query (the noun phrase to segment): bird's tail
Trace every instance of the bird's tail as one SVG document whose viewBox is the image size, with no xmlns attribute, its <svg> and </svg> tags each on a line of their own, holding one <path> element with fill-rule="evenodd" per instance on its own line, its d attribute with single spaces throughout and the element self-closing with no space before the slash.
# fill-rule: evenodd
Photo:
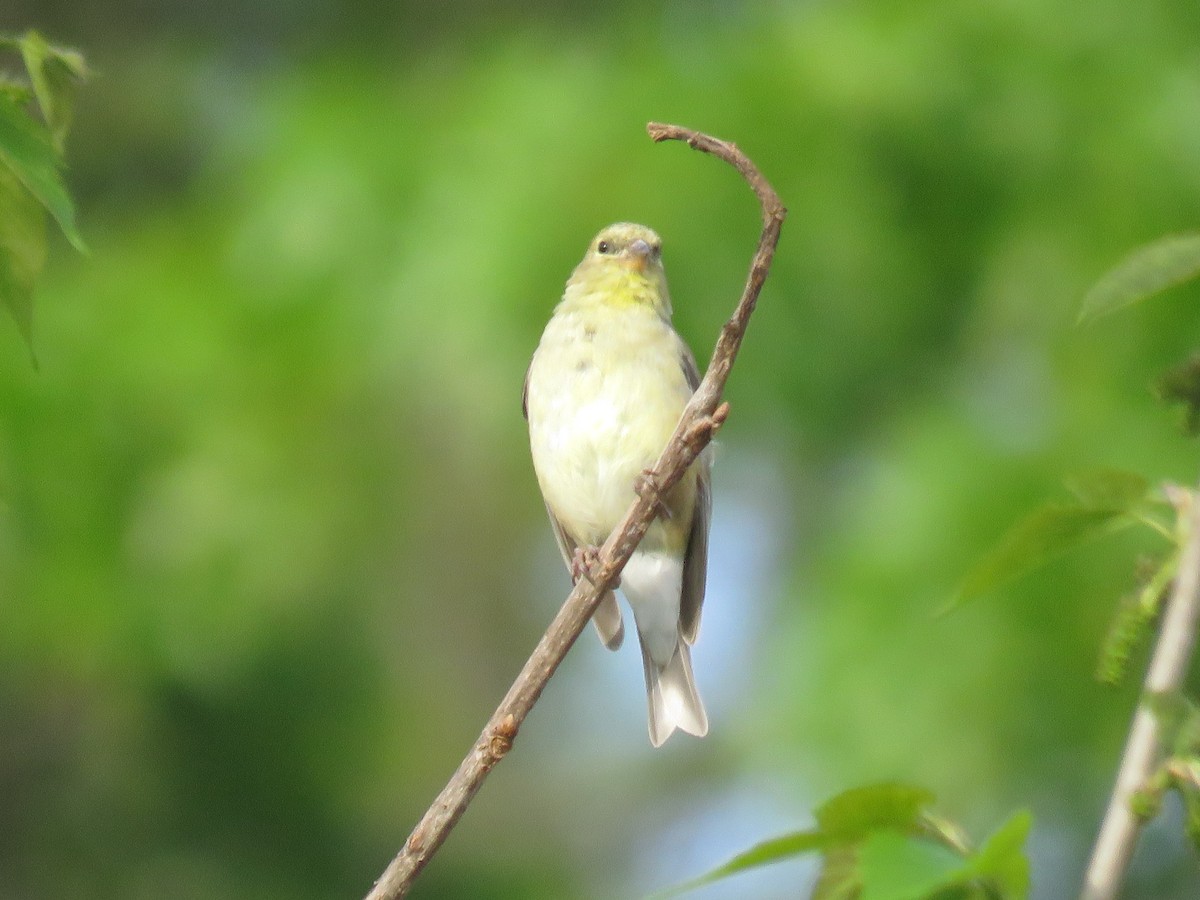
<svg viewBox="0 0 1200 900">
<path fill-rule="evenodd" d="M 592 621 L 603 644 L 610 650 L 617 650 L 622 644 L 624 633 L 622 614 L 614 593 L 610 591 L 602 598 L 593 615 Z"/>
<path fill-rule="evenodd" d="M 690 649 L 686 641 L 679 637 L 675 652 L 668 663 L 661 668 L 655 663 L 643 642 L 642 653 L 648 702 L 649 735 L 654 748 L 661 746 L 676 728 L 698 737 L 704 736 L 708 730 L 707 716 L 696 687 L 690 659 Z"/>
</svg>

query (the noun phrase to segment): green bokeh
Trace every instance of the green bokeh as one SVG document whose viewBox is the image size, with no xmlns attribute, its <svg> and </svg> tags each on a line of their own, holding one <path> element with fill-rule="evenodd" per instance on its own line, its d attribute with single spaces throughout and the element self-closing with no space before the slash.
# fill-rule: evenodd
<svg viewBox="0 0 1200 900">
<path fill-rule="evenodd" d="M 1107 622 L 1151 538 L 1131 535 L 1096 545 L 942 620 L 932 617 L 973 561 L 1015 520 L 1077 471 L 1105 465 L 1192 483 L 1197 450 L 1150 394 L 1153 378 L 1195 349 L 1200 317 L 1195 284 L 1082 330 L 1071 325 L 1086 288 L 1138 243 L 1200 225 L 1200 21 L 1193 2 L 832 3 L 462 4 L 439 16 L 415 4 L 122 4 L 21 1 L 0 22 L 80 46 L 98 74 L 81 96 L 68 152 L 88 258 L 55 244 L 35 309 L 36 373 L 11 322 L 0 339 L 0 898 L 324 898 L 362 895 L 480 730 L 566 590 L 528 459 L 518 400 L 525 365 L 564 280 L 593 233 L 612 220 L 641 220 L 661 231 L 679 327 L 704 359 L 739 291 L 759 227 L 752 197 L 730 170 L 677 144 L 653 146 L 645 121 L 677 121 L 736 141 L 758 162 L 790 208 L 777 260 L 726 395 L 733 407 L 716 466 L 716 520 L 748 522 L 725 546 L 760 548 L 755 594 L 713 593 L 697 657 L 701 690 L 717 695 L 710 738 L 649 749 L 635 662 L 582 642 L 414 895 L 431 898 L 635 896 L 698 873 L 767 836 L 804 824 L 817 801 L 854 784 L 898 778 L 927 786 L 979 838 L 1019 806 L 1034 811 L 1034 897 L 1050 900 L 1073 892 L 1114 772 L 1135 691 L 1102 689 L 1091 676 Z M 1195 897 L 1196 856 L 1164 830 L 1149 835 L 1131 873 L 1130 898 Z M 735 697 L 701 671 L 705 647 L 725 644 Z M 629 675 L 612 701 L 588 673 Z M 743 894 L 795 896 L 779 879 Z M 738 560 L 714 545 L 714 564 L 736 572 Z"/>
</svg>

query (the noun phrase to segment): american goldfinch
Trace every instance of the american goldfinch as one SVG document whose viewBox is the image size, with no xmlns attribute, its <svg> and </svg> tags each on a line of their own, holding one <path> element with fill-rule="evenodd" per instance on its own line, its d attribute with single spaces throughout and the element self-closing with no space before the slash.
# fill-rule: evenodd
<svg viewBox="0 0 1200 900">
<path fill-rule="evenodd" d="M 665 447 L 700 379 L 694 358 L 671 324 L 671 306 L 657 233 L 644 226 L 620 222 L 598 233 L 567 283 L 564 294 L 545 329 L 526 375 L 522 408 L 528 421 L 533 464 L 560 550 L 575 579 L 587 573 L 589 552 L 603 543 L 635 500 L 635 485 Z M 695 461 L 681 480 L 663 497 L 660 511 L 622 572 L 620 586 L 632 610 L 643 657 L 651 744 L 659 747 L 676 728 L 700 737 L 708 732 L 707 716 L 695 685 L 689 650 L 697 635 L 705 589 L 710 508 L 710 465 L 707 454 Z M 616 650 L 623 638 L 622 614 L 611 591 L 601 602 L 592 619 L 605 646 Z"/>
</svg>

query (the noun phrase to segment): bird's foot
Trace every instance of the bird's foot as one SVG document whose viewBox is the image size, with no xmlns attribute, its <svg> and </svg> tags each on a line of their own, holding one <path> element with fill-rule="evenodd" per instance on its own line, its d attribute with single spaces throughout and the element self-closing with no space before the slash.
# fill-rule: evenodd
<svg viewBox="0 0 1200 900">
<path fill-rule="evenodd" d="M 576 547 L 571 560 L 570 569 L 572 579 L 576 584 L 582 577 L 594 582 L 591 575 L 598 566 L 600 561 L 600 548 L 592 545 L 585 547 Z M 613 584 L 613 588 L 619 586 L 619 582 Z"/>
</svg>

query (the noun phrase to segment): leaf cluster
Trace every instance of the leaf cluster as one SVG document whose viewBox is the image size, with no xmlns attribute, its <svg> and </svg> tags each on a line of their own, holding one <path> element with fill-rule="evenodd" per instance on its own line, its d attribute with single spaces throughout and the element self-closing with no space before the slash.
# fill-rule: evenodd
<svg viewBox="0 0 1200 900">
<path fill-rule="evenodd" d="M 1167 492 L 1177 501 L 1187 493 L 1173 486 L 1162 492 L 1153 489 L 1145 479 L 1135 473 L 1105 469 L 1078 474 L 1065 481 L 1072 500 L 1047 502 L 1014 525 L 993 548 L 970 569 L 946 608 L 950 609 L 1000 587 L 1097 538 L 1135 526 L 1146 527 L 1169 542 L 1162 553 L 1139 560 L 1136 588 L 1121 598 L 1101 650 L 1096 672 L 1098 681 L 1115 686 L 1124 679 L 1132 653 L 1145 642 L 1177 571 L 1182 538 L 1162 515 L 1172 507 Z"/>
<path fill-rule="evenodd" d="M 903 784 L 885 783 L 849 789 L 827 801 L 815 811 L 816 826 L 760 843 L 711 872 L 659 896 L 668 898 L 757 867 L 812 853 L 821 854 L 820 873 L 811 900 L 1021 900 L 1029 895 L 1029 864 L 1023 848 L 1032 822 L 1028 811 L 1017 811 L 978 848 L 973 850 L 958 826 L 928 810 L 935 798 L 928 790 Z"/>
<path fill-rule="evenodd" d="M 1134 525 L 1145 525 L 1165 537 L 1171 544 L 1160 556 L 1139 561 L 1137 588 L 1121 600 L 1101 653 L 1096 675 L 1100 681 L 1114 685 L 1123 679 L 1131 653 L 1146 638 L 1177 570 L 1182 536 L 1158 515 L 1165 501 L 1190 502 L 1187 492 L 1169 486 L 1169 498 L 1151 489 L 1146 479 L 1136 473 L 1107 469 L 1076 475 L 1065 483 L 1074 499 L 1042 505 L 1010 529 L 997 545 L 969 570 L 949 604 L 947 610 L 989 592 L 1044 565 L 1059 556 L 1094 539 Z M 1100 279 L 1082 301 L 1078 321 L 1086 324 L 1152 297 L 1172 287 L 1200 276 L 1200 234 L 1169 235 L 1139 248 Z M 1200 428 L 1200 357 L 1195 357 L 1162 375 L 1156 387 L 1161 400 L 1185 405 L 1185 429 L 1194 435 Z"/>
<path fill-rule="evenodd" d="M 81 53 L 52 45 L 34 30 L 19 36 L 0 36 L 0 49 L 18 54 L 24 66 L 23 79 L 0 74 L 0 302 L 9 311 L 32 352 L 33 289 L 46 261 L 47 213 L 54 219 L 70 243 L 82 253 L 86 249 L 75 222 L 74 205 L 63 180 L 65 142 L 72 121 L 77 91 L 89 74 Z"/>
</svg>

